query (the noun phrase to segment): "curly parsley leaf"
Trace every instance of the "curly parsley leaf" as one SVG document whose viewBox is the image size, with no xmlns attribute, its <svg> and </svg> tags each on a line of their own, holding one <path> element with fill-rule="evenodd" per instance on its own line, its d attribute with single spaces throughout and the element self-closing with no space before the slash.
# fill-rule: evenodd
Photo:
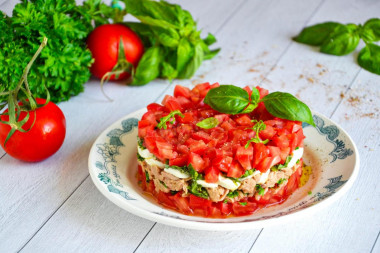
<svg viewBox="0 0 380 253">
<path fill-rule="evenodd" d="M 261 131 L 266 129 L 266 127 L 265 123 L 261 120 L 259 121 L 255 120 L 253 121 L 257 123 L 251 128 L 254 132 L 255 130 L 255 137 L 247 141 L 246 145 L 245 146 L 246 150 L 248 148 L 251 142 L 257 143 L 261 143 L 265 144 L 269 142 L 269 140 L 261 140 L 261 137 L 260 139 L 259 134 Z"/>
</svg>

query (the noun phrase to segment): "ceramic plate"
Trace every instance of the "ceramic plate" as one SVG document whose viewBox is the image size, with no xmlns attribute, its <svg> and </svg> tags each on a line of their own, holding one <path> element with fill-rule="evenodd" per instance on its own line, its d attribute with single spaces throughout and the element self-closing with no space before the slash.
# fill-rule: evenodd
<svg viewBox="0 0 380 253">
<path fill-rule="evenodd" d="M 300 219 L 302 215 L 308 215 L 330 204 L 341 196 L 351 187 L 357 176 L 359 168 L 359 154 L 353 141 L 343 129 L 329 119 L 317 113 L 312 113 L 317 127 L 304 124 L 305 145 L 304 162 L 312 167 L 313 173 L 306 185 L 298 190 L 286 201 L 282 204 L 263 209 L 249 216 L 216 219 L 188 216 L 163 208 L 143 193 L 138 185 L 136 177 L 137 169 L 137 131 L 138 121 L 146 110 L 144 109 L 127 115 L 107 128 L 97 139 L 93 145 L 89 157 L 89 171 L 94 184 L 104 196 L 120 207 L 136 215 L 150 220 L 177 227 L 205 230 L 236 230 L 260 228 L 264 226 L 277 224 L 295 219 Z"/>
</svg>

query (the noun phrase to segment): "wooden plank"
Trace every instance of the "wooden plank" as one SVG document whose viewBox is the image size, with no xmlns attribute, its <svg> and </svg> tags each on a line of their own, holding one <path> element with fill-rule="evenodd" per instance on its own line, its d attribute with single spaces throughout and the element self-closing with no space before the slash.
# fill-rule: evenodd
<svg viewBox="0 0 380 253">
<path fill-rule="evenodd" d="M 376 240 L 371 250 L 371 253 L 374 252 L 380 252 L 380 239 L 379 241 L 380 234 L 380 230 L 377 236 Z"/>
<path fill-rule="evenodd" d="M 170 227 L 165 225 L 157 224 L 155 226 L 139 247 L 136 252 L 195 252 L 213 252 L 217 253 L 222 252 L 248 252 L 252 244 L 244 242 L 250 241 L 248 242 L 254 241 L 261 229 L 243 231 L 225 232 L 199 231 Z"/>
<path fill-rule="evenodd" d="M 89 176 L 82 185 L 42 228 L 31 241 L 23 248 L 21 252 L 132 252 L 137 246 L 154 223 L 133 215 L 119 208 L 105 198 L 96 188 Z"/>
<path fill-rule="evenodd" d="M 0 220 L 0 242 L 0 252 L 11 252 L 19 249 L 32 238 L 39 229 L 83 181 L 88 176 L 87 160 L 90 147 L 100 133 L 109 125 L 124 115 L 146 106 L 160 96 L 169 85 L 169 81 L 157 80 L 144 87 L 128 87 L 115 83 L 105 84 L 105 91 L 114 101 L 109 103 L 100 91 L 99 82 L 95 80 L 87 83 L 85 92 L 67 102 L 59 104 L 66 116 L 67 122 L 67 135 L 64 145 L 57 154 L 45 161 L 37 164 L 27 164 L 18 162 L 7 156 L 0 160 L 0 176 L 7 179 L 0 187 L 2 202 Z M 195 2 L 187 1 L 185 8 L 192 6 L 195 11 L 204 8 L 211 9 L 217 1 L 211 1 L 206 3 L 199 1 Z M 209 26 L 210 32 L 214 32 L 228 17 L 221 17 Z M 230 1 L 219 8 L 225 13 L 234 8 L 236 1 Z M 75 231 L 80 237 L 86 238 L 88 234 L 80 233 L 80 227 L 69 229 Z M 195 19 L 204 20 L 208 16 L 202 16 L 194 12 Z M 68 228 L 63 224 L 59 226 L 64 230 Z M 96 240 L 91 242 L 97 244 Z"/>
</svg>

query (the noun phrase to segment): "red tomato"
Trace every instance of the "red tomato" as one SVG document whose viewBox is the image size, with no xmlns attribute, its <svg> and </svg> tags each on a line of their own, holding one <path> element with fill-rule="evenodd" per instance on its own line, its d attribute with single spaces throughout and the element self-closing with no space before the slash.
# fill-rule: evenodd
<svg viewBox="0 0 380 253">
<path fill-rule="evenodd" d="M 177 208 L 183 213 L 188 214 L 193 213 L 193 212 L 189 205 L 189 201 L 188 198 L 186 198 L 182 197 L 181 193 L 179 192 L 173 196 L 168 197 L 171 198 L 174 202 Z"/>
<path fill-rule="evenodd" d="M 4 143 L 7 136 L 11 129 L 10 125 L 0 123 L 0 142 L 4 150 L 11 156 L 17 159 L 28 162 L 36 162 L 41 161 L 49 157 L 59 150 L 65 138 L 66 130 L 66 121 L 63 113 L 58 106 L 51 102 L 48 103 L 48 104 L 40 108 L 36 109 L 36 119 L 34 124 L 30 131 L 24 133 L 16 131 L 4 146 Z M 29 119 L 26 124 L 22 127 L 24 130 L 28 130 L 31 126 L 34 120 L 34 112 L 29 112 Z M 37 98 L 36 100 L 37 104 L 44 104 L 47 100 Z M 5 115 L 1 115 L 1 121 L 9 121 L 9 116 Z M 26 117 L 27 112 L 21 112 L 19 122 Z"/>
<path fill-rule="evenodd" d="M 208 183 L 217 183 L 219 178 L 219 171 L 216 167 L 212 166 L 205 170 L 205 181 Z"/>
<path fill-rule="evenodd" d="M 258 143 L 254 145 L 254 157 L 252 166 L 253 166 L 255 169 L 257 164 L 258 165 L 263 159 L 267 157 L 269 153 L 269 149 L 262 143 Z"/>
<path fill-rule="evenodd" d="M 247 202 L 234 202 L 232 205 L 232 207 L 234 214 L 239 216 L 243 215 L 247 215 L 251 214 L 257 210 L 258 208 L 258 207 L 257 203 Z"/>
<path fill-rule="evenodd" d="M 190 152 L 188 164 L 191 164 L 196 171 L 200 172 L 204 170 L 204 167 L 205 163 L 201 156 L 195 153 Z"/>
<path fill-rule="evenodd" d="M 282 135 L 278 137 L 274 137 L 273 140 L 275 142 L 276 146 L 280 148 L 284 148 L 289 147 L 289 140 L 286 135 Z"/>
<path fill-rule="evenodd" d="M 178 85 L 177 84 L 174 90 L 174 96 L 177 97 L 181 96 L 186 98 L 190 98 L 191 92 L 190 94 L 190 90 L 189 88 Z"/>
<path fill-rule="evenodd" d="M 233 161 L 230 168 L 229 169 L 228 174 L 227 172 L 227 177 L 239 178 L 240 177 L 245 173 L 245 169 L 241 167 L 242 166 L 238 163 L 239 162 Z"/>
<path fill-rule="evenodd" d="M 252 169 L 251 163 L 253 156 L 253 149 L 252 145 L 248 145 L 250 146 L 247 148 L 240 146 L 238 148 L 236 152 L 236 158 L 245 170 L 249 170 Z"/>
<path fill-rule="evenodd" d="M 257 170 L 258 170 L 264 173 L 268 171 L 268 169 L 269 169 L 280 162 L 281 160 L 280 156 L 276 156 L 274 157 L 267 157 L 260 162 L 257 166 Z"/>
<path fill-rule="evenodd" d="M 169 193 L 165 193 L 161 191 L 159 191 L 159 192 L 156 197 L 157 197 L 158 202 L 171 208 L 175 208 L 176 206 L 170 197 L 169 198 L 170 194 Z"/>
<path fill-rule="evenodd" d="M 120 39 L 122 39 L 124 47 L 124 51 L 126 59 L 129 62 L 135 67 L 137 67 L 138 63 L 144 52 L 144 48 L 141 40 L 131 29 L 121 24 L 105 24 L 94 29 L 87 38 L 87 45 L 95 61 L 90 69 L 91 73 L 98 78 L 102 78 L 106 73 L 111 71 L 117 63 L 118 59 L 119 47 Z M 130 73 L 124 72 L 119 76 L 118 80 L 129 77 Z M 109 80 L 115 80 L 115 74 Z"/>
</svg>

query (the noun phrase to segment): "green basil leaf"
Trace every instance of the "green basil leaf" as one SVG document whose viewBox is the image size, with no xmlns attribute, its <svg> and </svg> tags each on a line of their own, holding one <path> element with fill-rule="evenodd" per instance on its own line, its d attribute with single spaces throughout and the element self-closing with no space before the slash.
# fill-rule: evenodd
<svg viewBox="0 0 380 253">
<path fill-rule="evenodd" d="M 364 24 L 364 25 L 362 29 L 361 36 L 362 39 L 366 42 L 373 42 L 380 41 L 380 19 L 376 18 L 374 18 L 369 20 Z"/>
<path fill-rule="evenodd" d="M 204 103 L 209 105 L 215 110 L 222 113 L 232 114 L 236 114 L 240 113 L 248 106 L 250 102 L 248 93 L 244 89 L 231 85 L 220 85 L 222 86 L 209 90 L 204 100 Z"/>
<path fill-rule="evenodd" d="M 166 29 L 164 29 L 160 27 L 155 27 L 153 30 L 154 33 L 158 39 L 161 44 L 167 47 L 177 47 L 179 43 L 180 37 L 178 33 L 175 29 L 170 28 Z"/>
<path fill-rule="evenodd" d="M 308 27 L 304 28 L 299 35 L 293 38 L 293 40 L 297 42 L 314 46 L 319 46 L 323 44 L 328 38 L 331 33 L 338 27 L 343 26 L 342 24 L 334 22 L 325 22 Z"/>
<path fill-rule="evenodd" d="M 251 99 L 252 103 L 257 104 L 258 104 L 258 102 L 260 99 L 260 94 L 257 88 L 255 87 L 253 87 L 252 90 Z"/>
<path fill-rule="evenodd" d="M 251 103 L 242 111 L 238 113 L 240 114 L 244 114 L 252 112 L 257 106 L 257 104 L 253 104 Z"/>
<path fill-rule="evenodd" d="M 167 79 L 171 80 L 176 78 L 178 73 L 177 71 L 170 63 L 166 62 L 162 62 L 162 66 L 161 77 L 167 78 Z"/>
<path fill-rule="evenodd" d="M 360 41 L 360 37 L 358 33 L 358 27 L 353 24 L 349 24 L 345 26 L 340 26 L 335 29 L 333 33 L 331 33 L 328 39 L 321 45 L 320 51 L 327 54 L 330 54 L 339 56 L 348 54 L 355 50 Z"/>
<path fill-rule="evenodd" d="M 134 85 L 138 86 L 146 84 L 160 76 L 160 65 L 163 60 L 163 53 L 161 48 L 159 47 L 150 47 L 144 54 L 139 63 L 137 68 L 132 82 L 131 85 Z"/>
<path fill-rule="evenodd" d="M 200 43 L 199 43 L 195 45 L 194 50 L 194 54 L 190 61 L 184 68 L 180 73 L 178 76 L 180 78 L 188 79 L 192 77 L 200 66 L 203 61 L 204 54 L 203 51 L 202 47 Z"/>
<path fill-rule="evenodd" d="M 204 60 L 208 60 L 213 58 L 214 57 L 219 53 L 220 49 L 220 48 L 206 52 L 204 56 Z"/>
<path fill-rule="evenodd" d="M 157 26 L 159 27 L 166 28 L 179 29 L 179 27 L 168 22 L 164 20 L 156 19 L 153 18 L 148 16 L 134 16 L 138 19 L 143 23 L 146 24 L 153 26 Z"/>
<path fill-rule="evenodd" d="M 305 122 L 313 126 L 316 126 L 313 119 L 312 114 L 308 106 L 289 93 L 277 92 L 273 92 L 262 98 L 260 101 L 264 102 L 266 108 L 273 116 L 294 121 L 300 121 Z"/>
<path fill-rule="evenodd" d="M 208 117 L 210 118 L 207 118 L 197 123 L 196 125 L 201 128 L 206 129 L 210 129 L 215 127 L 220 123 L 217 119 L 213 117 Z"/>
<path fill-rule="evenodd" d="M 373 73 L 380 75 L 380 46 L 373 44 L 370 43 L 365 47 L 361 50 L 358 56 L 358 62 L 361 67 Z"/>
<path fill-rule="evenodd" d="M 189 62 L 192 57 L 193 53 L 194 55 L 194 50 L 187 38 L 182 38 L 179 42 L 179 43 L 177 51 L 177 71 L 180 72 L 184 69 L 185 65 Z"/>
<path fill-rule="evenodd" d="M 206 45 L 208 45 L 208 46 L 213 44 L 216 43 L 217 40 L 216 39 L 211 33 L 208 33 L 208 36 L 204 39 L 203 40 Z"/>
</svg>

